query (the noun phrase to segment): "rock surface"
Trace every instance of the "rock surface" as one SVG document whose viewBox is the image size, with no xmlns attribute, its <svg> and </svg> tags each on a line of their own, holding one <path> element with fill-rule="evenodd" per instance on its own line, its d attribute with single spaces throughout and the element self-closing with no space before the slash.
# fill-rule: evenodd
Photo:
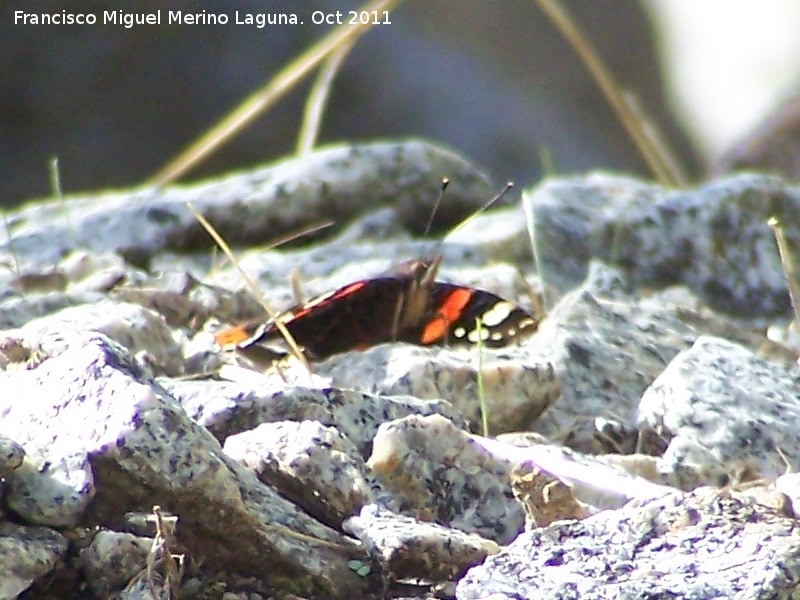
<svg viewBox="0 0 800 600">
<path fill-rule="evenodd" d="M 18 525 L 8 522 L 1 522 L 0 527 L 0 576 L 0 598 L 16 598 L 36 581 L 41 579 L 53 570 L 59 562 L 65 558 L 68 542 L 63 535 L 52 529 L 44 527 Z"/>
<path fill-rule="evenodd" d="M 597 174 L 588 177 L 553 181 L 540 186 L 523 201 L 529 203 L 536 222 L 537 244 L 543 274 L 560 289 L 569 289 L 584 279 L 590 259 L 599 259 L 620 266 L 635 286 L 661 286 L 683 283 L 713 308 L 736 314 L 755 316 L 786 314 L 790 308 L 786 282 L 772 232 L 766 222 L 773 216 L 785 226 L 789 246 L 795 253 L 800 237 L 796 216 L 800 207 L 800 190 L 774 177 L 755 174 L 744 174 L 713 182 L 692 191 L 666 191 L 657 186 L 623 178 Z"/>
<path fill-rule="evenodd" d="M 705 489 L 688 495 L 676 495 L 599 514 L 580 521 L 563 521 L 522 534 L 508 547 L 468 573 L 458 584 L 457 597 L 461 600 L 484 598 L 517 599 L 522 597 L 598 599 L 628 597 L 668 598 L 745 598 L 782 597 L 778 590 L 793 590 L 800 582 L 800 547 L 794 519 L 773 510 L 716 490 Z"/>
<path fill-rule="evenodd" d="M 740 346 L 718 338 L 699 337 L 691 348 L 676 356 L 643 395 L 639 406 L 641 423 L 654 429 L 668 440 L 668 445 L 659 462 L 661 472 L 673 473 L 687 470 L 701 472 L 707 482 L 721 485 L 731 481 L 759 479 L 773 480 L 800 462 L 800 436 L 796 424 L 800 418 L 800 372 L 789 372 L 757 356 Z"/>
<path fill-rule="evenodd" d="M 223 449 L 227 454 L 251 470 L 266 484 L 281 489 L 284 495 L 321 521 L 340 527 L 345 518 L 356 513 L 372 500 L 373 495 L 368 482 L 368 472 L 365 462 L 352 442 L 335 428 L 324 426 L 317 421 L 283 421 L 276 423 L 265 423 L 245 432 L 227 437 Z"/>
<path fill-rule="evenodd" d="M 100 197 L 65 199 L 73 227 L 97 234 L 82 250 L 63 224 L 34 207 L 10 215 L 13 238 L 0 248 L 11 269 L 0 272 L 0 342 L 0 541 L 9 549 L 0 560 L 4 597 L 120 597 L 151 597 L 157 591 L 189 598 L 290 596 L 312 598 L 443 597 L 613 597 L 614 593 L 708 597 L 777 597 L 797 584 L 794 499 L 800 497 L 793 469 L 800 459 L 795 423 L 800 409 L 797 351 L 765 335 L 791 340 L 784 316 L 786 289 L 776 252 L 759 220 L 770 208 L 781 214 L 788 240 L 800 240 L 794 209 L 799 191 L 777 179 L 750 175 L 678 192 L 608 174 L 547 181 L 526 196 L 536 220 L 543 277 L 524 253 L 523 211 L 508 207 L 478 217 L 466 228 L 435 243 L 410 239 L 428 201 L 434 201 L 440 168 L 465 176 L 455 215 L 491 196 L 483 176 L 459 158 L 418 142 L 322 152 L 306 163 L 290 163 L 193 187 L 115 193 L 107 206 Z M 259 316 L 261 310 L 231 266 L 216 264 L 197 246 L 198 230 L 182 211 L 186 198 L 222 221 L 236 243 L 249 243 L 258 227 L 263 240 L 329 211 L 351 221 L 325 237 L 287 250 L 249 248 L 240 262 L 275 307 L 380 273 L 398 260 L 442 254 L 441 280 L 490 289 L 542 318 L 535 333 L 503 348 L 463 348 L 389 343 L 333 356 L 306 369 L 288 357 L 257 373 L 247 359 L 216 348 L 212 335 L 227 323 Z M 408 162 L 375 188 L 355 175 L 385 167 L 391 153 L 427 164 L 420 175 Z M 150 221 L 154 206 L 179 217 Z M 261 224 L 251 223 L 254 206 L 265 213 Z M 300 286 L 288 283 L 296 267 Z M 154 227 L 137 237 L 145 220 Z M 443 215 L 443 227 L 459 217 Z M 321 179 L 308 181 L 311 166 Z"/>
<path fill-rule="evenodd" d="M 379 144 L 357 147 L 333 147 L 302 159 L 289 160 L 274 166 L 189 186 L 176 186 L 165 189 L 151 188 L 81 197 L 32 205 L 12 213 L 0 242 L 0 252 L 10 252 L 22 260 L 55 261 L 78 246 L 97 252 L 115 251 L 138 264 L 146 264 L 153 255 L 167 249 L 195 249 L 213 246 L 186 204 L 190 203 L 218 229 L 232 245 L 264 243 L 318 221 L 321 217 L 342 223 L 360 212 L 391 203 L 401 221 L 422 231 L 427 221 L 426 203 L 432 203 L 437 197 L 443 172 L 455 182 L 446 210 L 456 220 L 479 208 L 481 199 L 492 197 L 487 179 L 457 155 L 422 142 L 403 144 Z M 325 201 L 325 212 L 317 210 L 321 201 Z"/>
</svg>

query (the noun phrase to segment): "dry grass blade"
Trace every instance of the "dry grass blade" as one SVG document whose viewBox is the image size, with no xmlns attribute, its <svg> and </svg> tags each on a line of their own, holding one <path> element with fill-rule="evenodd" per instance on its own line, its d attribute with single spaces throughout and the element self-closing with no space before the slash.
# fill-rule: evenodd
<svg viewBox="0 0 800 600">
<path fill-rule="evenodd" d="M 64 197 L 61 181 L 61 177 L 58 157 L 53 157 L 50 162 L 50 178 L 51 192 L 54 197 L 62 201 L 67 225 L 71 235 L 77 246 L 81 245 L 71 219 L 69 207 Z"/>
<path fill-rule="evenodd" d="M 273 311 L 263 299 L 256 285 L 244 270 L 240 266 L 229 246 L 225 241 L 203 215 L 199 213 L 191 203 L 187 202 L 187 206 L 194 216 L 224 253 L 239 272 L 248 288 L 269 316 L 274 322 L 277 328 L 287 343 L 292 353 L 304 366 L 310 374 L 311 370 L 307 360 L 284 324 L 277 318 L 277 314 Z"/>
<path fill-rule="evenodd" d="M 652 171 L 663 185 L 676 186 L 685 184 L 679 172 L 673 172 L 671 165 L 677 164 L 674 153 L 668 150 L 662 139 L 659 145 L 653 143 L 653 138 L 646 131 L 649 127 L 631 107 L 624 94 L 586 35 L 578 27 L 568 12 L 558 0 L 534 0 L 577 53 L 598 85 Z"/>
<path fill-rule="evenodd" d="M 475 318 L 475 330 L 477 333 L 477 342 L 478 361 L 476 378 L 482 427 L 482 434 L 485 438 L 489 436 L 489 410 L 485 393 L 485 389 L 483 379 L 483 354 L 484 350 L 483 325 L 481 318 Z"/>
<path fill-rule="evenodd" d="M 54 197 L 58 198 L 62 198 L 63 196 L 59 166 L 59 161 L 57 157 L 53 157 L 50 162 L 50 177 L 51 191 Z"/>
<path fill-rule="evenodd" d="M 334 51 L 342 45 L 354 40 L 373 25 L 370 23 L 359 23 L 354 25 L 344 24 L 335 29 L 281 70 L 274 78 L 248 98 L 237 108 L 158 172 L 147 184 L 151 185 L 163 185 L 177 180 L 274 104 L 285 94 L 294 87 Z M 376 12 L 390 11 L 401 0 L 376 0 L 364 6 L 361 10 L 369 13 Z"/>
<path fill-rule="evenodd" d="M 334 225 L 335 221 L 322 221 L 324 222 L 313 223 L 302 229 L 296 230 L 276 239 L 268 244 L 267 248 L 278 247 L 298 239 L 318 232 Z"/>
<path fill-rule="evenodd" d="M 325 222 L 314 223 L 309 225 L 305 228 L 288 233 L 284 236 L 276 239 L 265 246 L 264 248 L 267 249 L 278 247 L 295 240 L 318 232 L 334 225 L 335 221 L 323 221 Z M 212 249 L 213 254 L 210 262 L 213 266 L 208 273 L 210 273 L 226 264 L 224 260 L 217 261 L 215 254 L 219 246 L 214 246 Z"/>
<path fill-rule="evenodd" d="M 547 275 L 544 271 L 544 263 L 540 258 L 540 254 L 537 241 L 535 212 L 531 200 L 530 195 L 523 192 L 522 197 L 522 203 L 526 221 L 526 228 L 528 232 L 533 260 L 534 265 L 540 279 L 542 288 L 542 305 L 539 309 L 542 318 L 549 313 L 550 305 L 547 290 Z"/>
<path fill-rule="evenodd" d="M 781 262 L 787 282 L 791 302 L 795 316 L 796 325 L 800 325 L 800 307 L 798 307 L 798 301 L 800 301 L 800 285 L 798 282 L 798 277 L 784 231 L 779 221 L 776 217 L 771 217 L 767 223 L 772 231 L 775 238 Z"/>
<path fill-rule="evenodd" d="M 628 108 L 634 116 L 635 121 L 641 125 L 642 133 L 647 139 L 649 144 L 660 158 L 665 168 L 670 172 L 672 179 L 682 186 L 688 184 L 688 178 L 683 167 L 678 161 L 676 156 L 670 148 L 663 134 L 653 119 L 648 116 L 638 96 L 630 91 L 623 91 L 622 94 Z"/>
<path fill-rule="evenodd" d="M 167 600 L 180 598 L 180 585 L 184 572 L 185 555 L 179 554 L 173 554 L 171 549 L 174 544 L 175 531 L 177 523 L 177 517 L 164 515 L 160 506 L 156 505 L 153 509 L 153 514 L 156 527 L 156 531 L 147 560 L 146 570 L 148 591 L 155 597 L 161 597 Z M 157 591 L 162 590 L 162 595 Z"/>
<path fill-rule="evenodd" d="M 310 92 L 305 107 L 303 120 L 298 138 L 297 155 L 302 157 L 311 152 L 315 146 L 319 133 L 330 90 L 336 75 L 344 62 L 344 60 L 355 44 L 355 39 L 351 39 L 339 46 L 330 57 L 320 71 Z"/>
<path fill-rule="evenodd" d="M 13 231 L 9 222 L 7 212 L 3 209 L 3 221 L 8 240 L 7 245 L 13 262 L 12 269 L 17 278 L 21 277 L 21 264 L 19 256 L 16 251 L 14 241 Z"/>
</svg>

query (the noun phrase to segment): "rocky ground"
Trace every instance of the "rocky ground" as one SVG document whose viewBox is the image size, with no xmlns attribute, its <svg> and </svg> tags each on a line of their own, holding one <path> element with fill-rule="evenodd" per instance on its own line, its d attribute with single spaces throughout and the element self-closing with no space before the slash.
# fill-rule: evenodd
<svg viewBox="0 0 800 600">
<path fill-rule="evenodd" d="M 545 180 L 514 203 L 484 213 L 448 236 L 421 239 L 443 175 L 453 181 L 435 218 L 441 232 L 473 212 L 497 191 L 479 171 L 458 156 L 425 143 L 412 141 L 326 149 L 313 156 L 190 186 L 118 191 L 27 206 L 9 214 L 0 245 L 0 575 L 1 598 L 488 598 L 793 598 L 800 579 L 800 542 L 794 516 L 800 448 L 800 377 L 786 277 L 768 220 L 776 216 L 791 251 L 800 247 L 800 189 L 772 176 L 740 175 L 681 191 L 607 173 Z M 424 347 L 393 342 L 311 363 L 311 373 L 291 358 L 264 371 L 215 346 L 213 335 L 222 326 L 263 314 L 258 303 L 192 216 L 189 201 L 238 249 L 240 264 L 276 309 L 292 304 L 292 273 L 308 297 L 381 272 L 405 258 L 444 256 L 440 279 L 484 288 L 522 304 L 542 319 L 535 333 L 506 348 Z M 267 242 L 329 219 L 335 226 L 278 250 Z M 528 223 L 535 222 L 535 269 Z M 489 433 L 482 431 L 482 399 Z"/>
</svg>

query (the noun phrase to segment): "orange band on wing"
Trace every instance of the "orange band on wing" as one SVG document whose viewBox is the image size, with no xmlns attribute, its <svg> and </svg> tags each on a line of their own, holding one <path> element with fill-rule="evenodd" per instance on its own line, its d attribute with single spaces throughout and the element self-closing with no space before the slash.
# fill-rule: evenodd
<svg viewBox="0 0 800 600">
<path fill-rule="evenodd" d="M 251 333 L 241 326 L 236 326 L 221 330 L 215 334 L 215 342 L 222 347 L 238 344 L 250 337 Z"/>
<path fill-rule="evenodd" d="M 458 320 L 462 313 L 464 308 L 469 302 L 473 295 L 472 291 L 465 289 L 454 289 L 444 300 L 436 313 L 425 326 L 423 329 L 420 341 L 423 344 L 429 344 L 434 343 L 444 338 L 451 324 Z"/>
</svg>

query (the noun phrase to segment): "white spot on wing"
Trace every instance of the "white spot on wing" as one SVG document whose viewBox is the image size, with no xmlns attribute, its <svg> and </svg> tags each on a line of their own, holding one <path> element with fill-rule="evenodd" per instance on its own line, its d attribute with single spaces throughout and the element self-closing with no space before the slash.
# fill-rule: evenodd
<svg viewBox="0 0 800 600">
<path fill-rule="evenodd" d="M 477 343 L 479 340 L 478 329 L 473 329 L 475 330 L 470 331 L 467 337 L 468 341 L 472 343 Z M 490 333 L 488 329 L 482 328 L 480 331 L 480 341 L 486 341 L 489 337 Z"/>
<path fill-rule="evenodd" d="M 512 303 L 505 301 L 496 303 L 490 310 L 483 313 L 481 320 L 484 325 L 488 327 L 496 327 L 506 320 L 514 309 L 514 305 Z"/>
</svg>

